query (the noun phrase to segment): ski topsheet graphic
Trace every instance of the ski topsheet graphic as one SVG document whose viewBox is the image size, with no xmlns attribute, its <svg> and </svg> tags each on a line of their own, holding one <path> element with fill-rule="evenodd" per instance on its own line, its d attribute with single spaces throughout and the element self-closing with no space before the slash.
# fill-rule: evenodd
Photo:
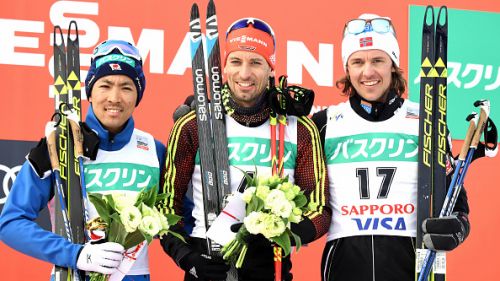
<svg viewBox="0 0 500 281">
<path fill-rule="evenodd" d="M 436 22 L 434 15 L 434 9 L 431 5 L 425 11 L 422 36 L 422 61 L 420 75 L 420 102 L 418 178 L 417 222 L 416 277 L 417 279 L 425 253 L 423 241 L 423 235 L 421 227 L 423 220 L 429 217 L 438 216 L 446 195 L 447 129 L 446 121 L 447 113 L 447 70 L 446 66 L 447 62 L 448 17 L 447 8 L 443 5 L 439 10 Z M 438 253 L 434 270 L 431 274 L 431 280 L 444 281 L 446 270 L 446 258 L 444 253 Z"/>
<path fill-rule="evenodd" d="M 81 113 L 81 95 L 79 49 L 79 39 L 76 21 L 71 21 L 68 30 L 67 40 L 65 42 L 62 30 L 59 26 L 54 26 L 54 87 L 55 113 L 59 118 L 54 140 L 56 148 L 58 163 L 53 163 L 53 169 L 55 165 L 58 171 L 56 178 L 60 178 L 56 184 L 54 190 L 55 197 L 54 232 L 75 243 L 85 244 L 85 230 L 84 211 L 80 181 L 80 166 L 75 156 L 73 136 L 67 114 L 72 110 L 79 120 Z M 83 272 L 74 271 L 70 269 L 54 266 L 54 280 L 84 280 Z"/>
<path fill-rule="evenodd" d="M 205 59 L 202 28 L 198 6 L 195 2 L 191 10 L 189 31 L 190 35 L 192 70 L 197 121 L 202 182 L 205 223 L 206 228 L 209 228 L 224 206 L 226 197 L 231 193 L 230 188 L 229 167 L 225 121 L 221 96 L 221 73 L 220 52 L 216 12 L 213 0 L 208 2 L 206 24 L 206 36 L 208 64 L 208 74 L 210 85 L 211 100 L 209 104 L 205 66 Z M 207 237 L 207 251 L 208 255 L 220 256 L 222 247 Z M 228 274 L 227 280 L 237 280 L 236 269 L 232 268 Z"/>
</svg>

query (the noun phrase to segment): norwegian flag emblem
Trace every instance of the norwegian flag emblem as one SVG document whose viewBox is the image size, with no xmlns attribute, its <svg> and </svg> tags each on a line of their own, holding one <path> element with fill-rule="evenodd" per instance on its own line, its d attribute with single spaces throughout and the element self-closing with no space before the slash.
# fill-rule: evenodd
<svg viewBox="0 0 500 281">
<path fill-rule="evenodd" d="M 109 65 L 112 71 L 118 71 L 122 70 L 120 65 L 116 63 L 113 63 L 109 64 Z"/>
<path fill-rule="evenodd" d="M 360 47 L 364 47 L 373 46 L 373 41 L 372 37 L 363 37 L 365 38 L 360 38 L 359 44 L 360 42 Z"/>
</svg>

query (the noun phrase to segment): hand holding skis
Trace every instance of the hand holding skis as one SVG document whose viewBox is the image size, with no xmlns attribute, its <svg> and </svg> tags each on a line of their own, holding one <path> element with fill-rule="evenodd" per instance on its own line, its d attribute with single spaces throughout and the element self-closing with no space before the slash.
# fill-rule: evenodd
<svg viewBox="0 0 500 281">
<path fill-rule="evenodd" d="M 482 107 L 479 120 L 468 117 L 470 123 L 458 161 L 439 218 L 424 221 L 422 226 L 424 232 L 430 231 L 436 234 L 427 234 L 427 239 L 424 238 L 424 242 L 429 249 L 423 262 L 418 281 L 422 281 L 426 280 L 431 270 L 436 254 L 436 250 L 451 250 L 460 244 L 467 236 L 469 231 L 467 222 L 460 213 L 454 214 L 456 218 L 450 217 L 452 211 L 455 205 L 457 197 L 460 192 L 468 167 L 470 164 L 475 151 L 479 144 L 481 135 L 484 131 L 490 110 L 490 103 L 486 100 L 475 101 L 474 105 Z M 437 226 L 436 222 L 441 223 L 441 226 Z M 477 126 L 473 125 L 477 122 Z"/>
</svg>

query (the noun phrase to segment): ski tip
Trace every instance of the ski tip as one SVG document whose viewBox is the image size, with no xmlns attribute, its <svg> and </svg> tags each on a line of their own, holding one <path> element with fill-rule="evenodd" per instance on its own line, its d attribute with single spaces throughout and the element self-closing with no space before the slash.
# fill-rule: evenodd
<svg viewBox="0 0 500 281">
<path fill-rule="evenodd" d="M 432 5 L 428 5 L 426 8 L 424 16 L 424 26 L 434 26 L 434 9 Z"/>
<path fill-rule="evenodd" d="M 442 27 L 447 26 L 448 20 L 448 11 L 446 6 L 441 6 L 438 12 L 436 24 L 438 27 Z"/>
<path fill-rule="evenodd" d="M 193 3 L 192 7 L 191 8 L 191 18 L 195 17 L 198 18 L 199 18 L 199 9 L 197 3 Z"/>
<path fill-rule="evenodd" d="M 213 0 L 210 0 L 208 4 L 207 5 L 207 17 L 208 17 L 215 14 L 216 13 L 215 4 Z"/>
</svg>

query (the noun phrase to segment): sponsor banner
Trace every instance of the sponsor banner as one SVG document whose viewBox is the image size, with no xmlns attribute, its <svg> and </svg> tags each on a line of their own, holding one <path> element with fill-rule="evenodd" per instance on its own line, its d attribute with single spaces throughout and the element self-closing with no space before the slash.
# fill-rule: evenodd
<svg viewBox="0 0 500 281">
<path fill-rule="evenodd" d="M 464 139 L 468 124 L 465 119 L 470 112 L 474 111 L 479 112 L 473 105 L 474 101 L 481 99 L 487 99 L 491 100 L 492 110 L 489 117 L 497 121 L 500 117 L 500 111 L 494 109 L 500 107 L 500 53 L 498 49 L 500 42 L 497 26 L 500 21 L 500 13 L 452 9 L 448 11 L 448 22 L 449 28 L 448 39 L 447 90 L 448 126 L 452 133 L 452 137 L 456 139 Z M 409 49 L 409 77 L 408 81 L 410 97 L 414 102 L 419 102 L 420 84 L 419 74 L 421 61 L 422 28 L 425 10 L 425 6 L 409 6 L 409 38 L 410 42 Z M 439 7 L 435 7 L 434 13 L 436 20 Z"/>
</svg>

